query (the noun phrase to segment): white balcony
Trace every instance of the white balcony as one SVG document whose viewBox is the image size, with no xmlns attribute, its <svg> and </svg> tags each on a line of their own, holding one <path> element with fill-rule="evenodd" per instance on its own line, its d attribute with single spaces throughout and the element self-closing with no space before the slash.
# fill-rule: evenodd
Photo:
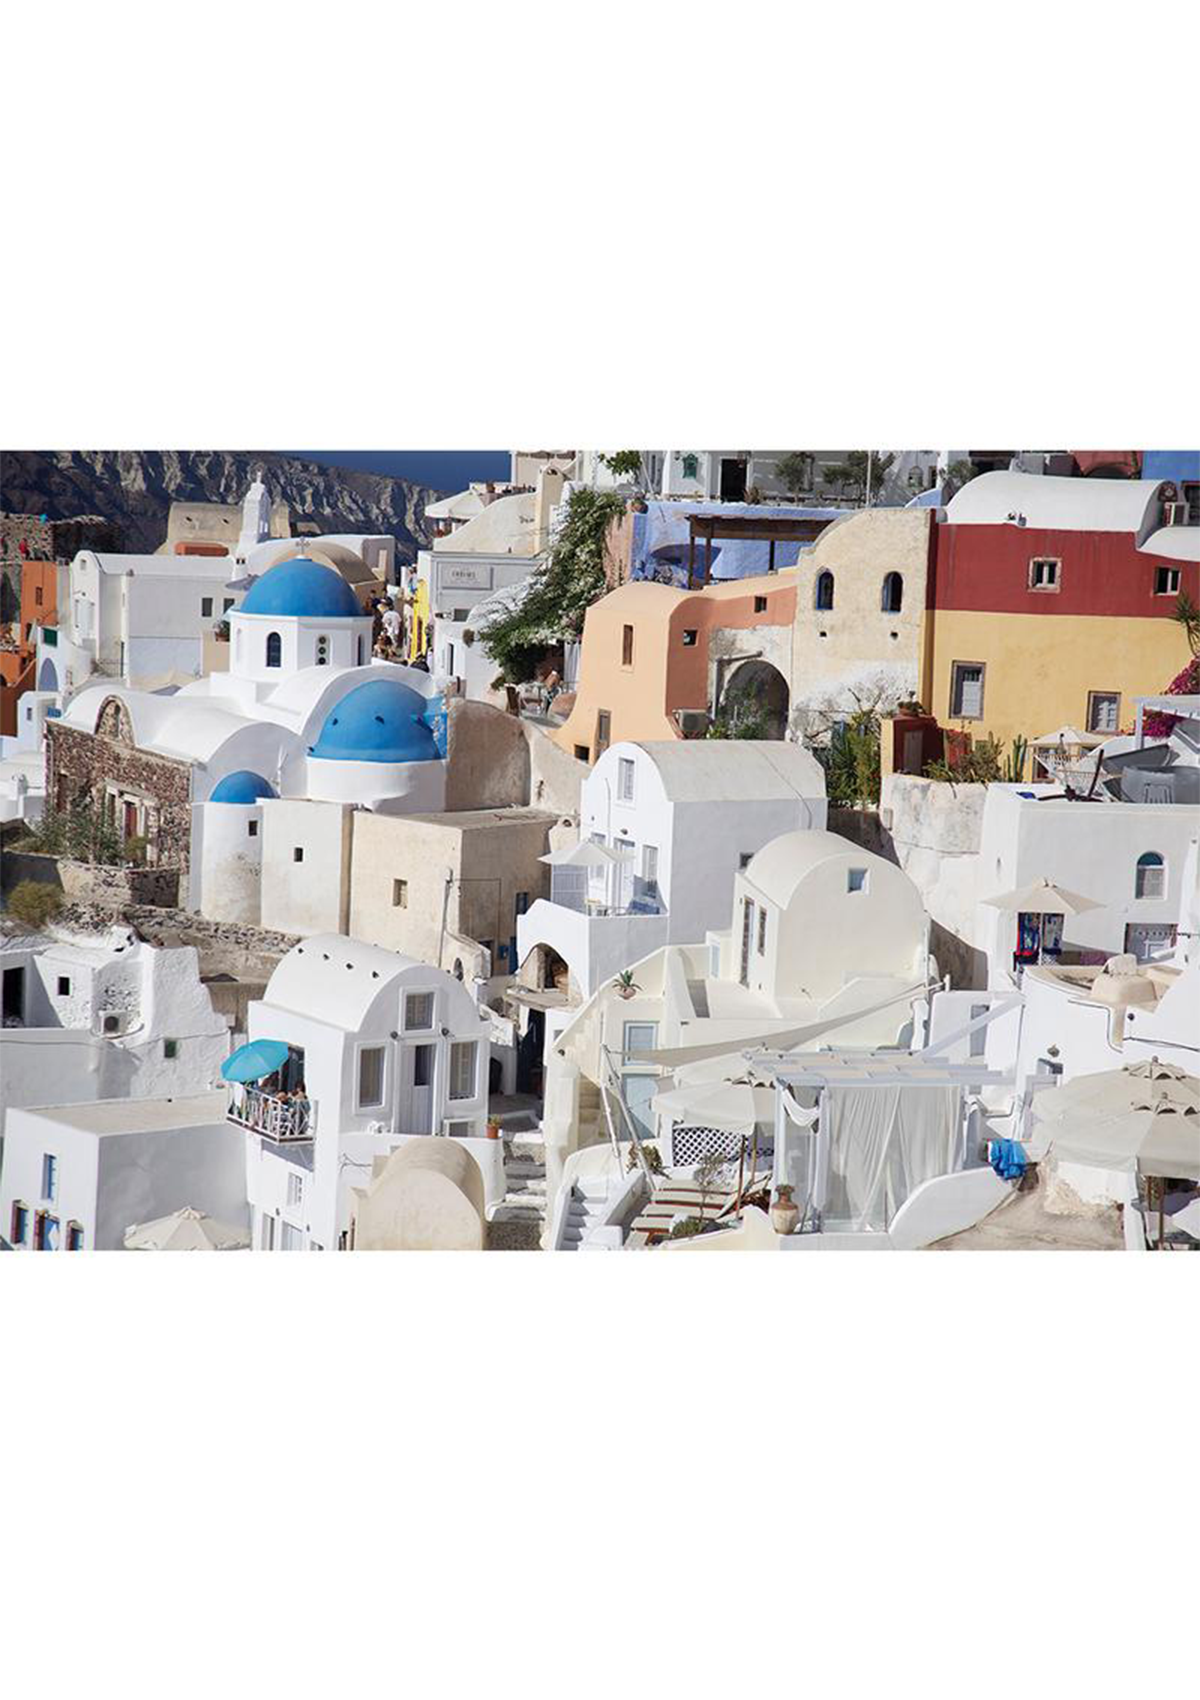
<svg viewBox="0 0 1200 1700">
<path fill-rule="evenodd" d="M 274 1094 L 249 1084 L 231 1084 L 227 1115 L 229 1120 L 279 1144 L 309 1141 L 314 1137 L 315 1108 L 307 1098 L 300 1094 L 286 1095 Z"/>
</svg>

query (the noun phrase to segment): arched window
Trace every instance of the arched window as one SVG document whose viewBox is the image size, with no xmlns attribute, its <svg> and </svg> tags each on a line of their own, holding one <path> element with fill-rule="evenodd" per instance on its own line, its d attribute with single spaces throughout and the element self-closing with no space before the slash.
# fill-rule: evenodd
<svg viewBox="0 0 1200 1700">
<path fill-rule="evenodd" d="M 815 595 L 815 608 L 819 611 L 828 611 L 834 608 L 834 576 L 830 570 L 824 570 L 817 576 Z"/>
<path fill-rule="evenodd" d="M 281 635 L 277 632 L 270 632 L 267 637 L 266 642 L 265 663 L 268 668 L 277 668 L 282 666 L 282 644 Z"/>
<path fill-rule="evenodd" d="M 1155 852 L 1146 852 L 1138 858 L 1135 876 L 1135 898 L 1160 899 L 1165 895 L 1165 868 L 1163 856 Z"/>
<path fill-rule="evenodd" d="M 902 610 L 903 590 L 903 576 L 895 571 L 887 573 L 883 579 L 881 605 L 883 613 L 897 614 Z"/>
<path fill-rule="evenodd" d="M 321 633 L 316 640 L 316 652 L 315 657 L 316 665 L 321 666 L 328 665 L 329 659 L 329 639 L 327 635 Z"/>
</svg>

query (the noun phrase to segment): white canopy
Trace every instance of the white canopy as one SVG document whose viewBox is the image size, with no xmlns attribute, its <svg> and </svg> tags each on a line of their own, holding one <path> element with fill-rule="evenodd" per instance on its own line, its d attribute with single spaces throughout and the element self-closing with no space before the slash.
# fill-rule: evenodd
<svg viewBox="0 0 1200 1700">
<path fill-rule="evenodd" d="M 747 1082 L 722 1081 L 684 1086 L 656 1094 L 651 1102 L 652 1108 L 676 1121 L 688 1121 L 705 1126 L 728 1131 L 750 1131 L 757 1122 L 774 1120 L 775 1093 L 772 1087 L 756 1087 Z"/>
<path fill-rule="evenodd" d="M 249 1245 L 249 1236 L 244 1230 L 217 1223 L 206 1215 L 189 1207 L 185 1207 L 167 1216 L 144 1224 L 136 1224 L 127 1229 L 124 1236 L 125 1248 L 133 1250 L 215 1251 L 247 1249 Z"/>
<path fill-rule="evenodd" d="M 1098 902 L 1077 894 L 1042 878 L 1027 886 L 982 900 L 989 905 L 1010 913 L 1060 914 L 1073 916 L 1103 906 Z"/>
</svg>

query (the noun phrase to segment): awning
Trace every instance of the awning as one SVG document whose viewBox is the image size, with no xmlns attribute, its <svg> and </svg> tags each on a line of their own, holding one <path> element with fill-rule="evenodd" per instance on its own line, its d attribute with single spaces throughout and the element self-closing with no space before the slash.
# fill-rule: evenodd
<svg viewBox="0 0 1200 1700">
<path fill-rule="evenodd" d="M 775 1094 L 771 1087 L 756 1087 L 750 1083 L 726 1081 L 678 1087 L 656 1094 L 651 1101 L 652 1108 L 674 1121 L 732 1131 L 750 1131 L 758 1121 L 774 1121 Z"/>
<path fill-rule="evenodd" d="M 250 1243 L 248 1234 L 242 1229 L 228 1226 L 214 1221 L 204 1213 L 186 1207 L 166 1217 L 144 1224 L 136 1224 L 127 1229 L 124 1236 L 124 1248 L 132 1250 L 179 1250 L 222 1251 L 247 1249 Z"/>
<path fill-rule="evenodd" d="M 225 1080 L 238 1083 L 248 1083 L 260 1080 L 286 1063 L 289 1053 L 288 1045 L 280 1041 L 266 1039 L 249 1042 L 236 1049 L 221 1066 L 221 1075 Z"/>
</svg>

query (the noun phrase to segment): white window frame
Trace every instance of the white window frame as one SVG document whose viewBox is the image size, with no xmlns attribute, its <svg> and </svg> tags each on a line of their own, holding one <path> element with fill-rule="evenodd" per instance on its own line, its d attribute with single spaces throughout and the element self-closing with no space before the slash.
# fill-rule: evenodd
<svg viewBox="0 0 1200 1700">
<path fill-rule="evenodd" d="M 635 763 L 632 758 L 618 757 L 618 773 L 617 800 L 623 803 L 630 803 L 634 802 L 635 786 Z"/>
<path fill-rule="evenodd" d="M 1178 596 L 1181 588 L 1181 572 L 1179 568 L 1160 565 L 1155 568 L 1155 584 L 1154 595 L 1159 596 Z M 1165 575 L 1168 583 L 1164 589 L 1159 587 L 1159 579 Z"/>
<path fill-rule="evenodd" d="M 303 1203 L 304 1180 L 302 1175 L 294 1169 L 289 1169 L 286 1179 L 286 1207 L 290 1209 L 302 1207 Z"/>
<path fill-rule="evenodd" d="M 1038 593 L 1057 593 L 1061 586 L 1061 557 L 1030 557 L 1028 573 L 1028 589 Z M 1037 582 L 1037 568 L 1053 567 L 1053 578 L 1048 582 Z"/>
</svg>

